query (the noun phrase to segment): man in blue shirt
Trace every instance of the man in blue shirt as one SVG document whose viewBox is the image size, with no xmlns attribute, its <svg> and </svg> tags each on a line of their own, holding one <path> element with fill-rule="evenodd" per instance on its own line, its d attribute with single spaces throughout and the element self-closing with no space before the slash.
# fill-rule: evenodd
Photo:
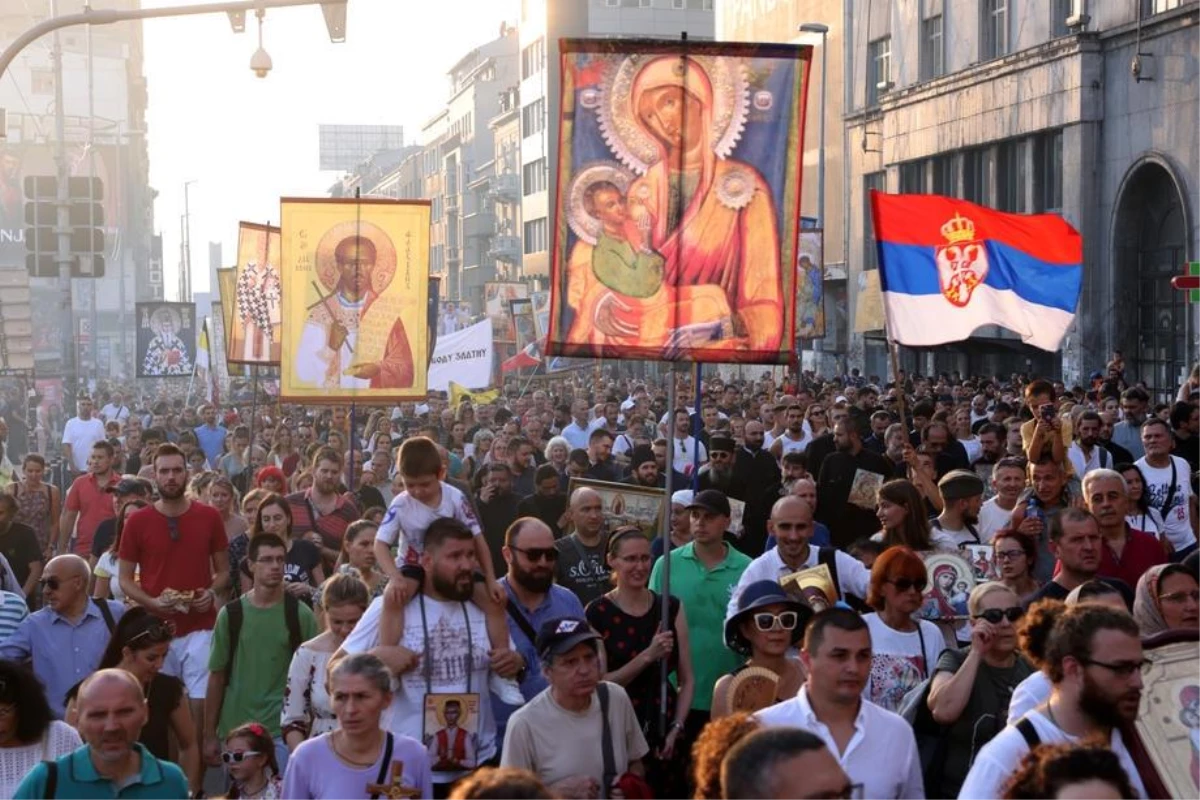
<svg viewBox="0 0 1200 800">
<path fill-rule="evenodd" d="M 499 580 L 509 595 L 508 625 L 512 639 L 528 667 L 520 680 L 520 689 L 527 702 L 547 687 L 548 683 L 542 672 L 535 644 L 536 633 L 545 621 L 563 617 L 583 618 L 584 610 L 577 596 L 565 588 L 554 584 L 556 562 L 558 555 L 553 534 L 545 523 L 535 517 L 521 517 L 511 524 L 506 532 L 503 553 L 508 565 L 508 574 Z M 493 695 L 492 702 L 499 732 L 517 707 L 504 704 Z"/>
<path fill-rule="evenodd" d="M 137 740 L 148 717 L 148 708 L 142 688 L 130 673 L 117 669 L 100 670 L 83 682 L 78 695 L 79 720 L 78 730 L 86 745 L 52 762 L 42 762 L 28 773 L 17 788 L 13 798 L 94 798 L 98 797 L 175 799 L 183 800 L 189 796 L 188 784 L 181 769 L 175 764 L 157 759 Z"/>
<path fill-rule="evenodd" d="M 90 572 L 85 559 L 70 553 L 50 559 L 39 582 L 43 587 L 45 606 L 24 619 L 10 635 L 0 643 L 0 658 L 19 661 L 32 660 L 32 668 L 45 687 L 48 701 L 57 718 L 63 718 L 66 692 L 97 669 L 116 622 L 124 612 L 123 604 L 107 600 L 94 601 L 86 594 Z"/>
<path fill-rule="evenodd" d="M 205 455 L 210 469 L 216 469 L 218 462 L 224 453 L 227 431 L 223 426 L 217 424 L 217 411 L 214 405 L 207 403 L 200 407 L 200 415 L 204 423 L 194 429 L 199 444 Z"/>
</svg>

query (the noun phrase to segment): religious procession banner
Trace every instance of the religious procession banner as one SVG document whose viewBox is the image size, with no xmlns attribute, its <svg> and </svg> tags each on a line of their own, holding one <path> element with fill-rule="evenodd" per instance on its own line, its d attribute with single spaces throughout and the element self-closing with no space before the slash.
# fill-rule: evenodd
<svg viewBox="0 0 1200 800">
<path fill-rule="evenodd" d="M 561 41 L 562 91 L 559 130 L 558 196 L 551 264 L 550 354 L 584 357 L 787 364 L 794 350 L 797 259 L 804 117 L 811 48 L 790 45 L 603 39 L 566 39 Z"/>
<path fill-rule="evenodd" d="M 819 229 L 802 229 L 800 233 L 796 279 L 797 283 L 796 334 L 798 339 L 810 340 L 824 337 L 826 328 L 824 288 L 823 231 Z"/>
<path fill-rule="evenodd" d="M 279 365 L 281 352 L 280 327 L 280 309 L 281 297 L 279 271 L 280 241 L 280 228 L 244 222 L 239 224 L 238 252 L 233 302 L 234 300 L 232 325 L 229 329 L 229 360 L 233 363 Z"/>
<path fill-rule="evenodd" d="M 452 381 L 468 389 L 485 389 L 490 385 L 493 362 L 493 333 L 490 321 L 486 319 L 453 333 L 439 336 L 432 356 L 428 379 L 428 390 L 448 391 Z"/>
<path fill-rule="evenodd" d="M 286 402 L 389 402 L 426 397 L 429 346 L 428 261 L 430 201 L 400 201 L 371 198 L 325 199 L 284 198 L 281 202 L 282 253 L 280 274 L 282 289 L 282 338 L 280 399 Z"/>
<path fill-rule="evenodd" d="M 197 337 L 195 307 L 193 303 L 151 302 L 135 303 L 138 377 L 178 377 L 191 378 L 195 364 Z"/>
</svg>

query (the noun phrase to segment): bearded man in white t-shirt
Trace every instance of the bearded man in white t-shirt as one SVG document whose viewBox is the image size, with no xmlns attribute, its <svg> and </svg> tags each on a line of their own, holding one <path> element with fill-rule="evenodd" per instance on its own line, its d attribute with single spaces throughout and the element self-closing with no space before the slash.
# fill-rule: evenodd
<svg viewBox="0 0 1200 800">
<path fill-rule="evenodd" d="M 1067 608 L 1055 623 L 1046 646 L 1045 670 L 1052 684 L 1051 698 L 1000 732 L 979 751 L 959 793 L 959 800 L 1000 797 L 1004 785 L 1029 751 L 1039 744 L 1072 743 L 1095 737 L 1108 742 L 1124 768 L 1139 798 L 1148 796 L 1118 729 L 1124 723 L 1132 723 L 1138 714 L 1143 687 L 1142 670 L 1144 656 L 1138 628 L 1132 617 L 1123 611 L 1101 605 L 1083 604 Z"/>
</svg>

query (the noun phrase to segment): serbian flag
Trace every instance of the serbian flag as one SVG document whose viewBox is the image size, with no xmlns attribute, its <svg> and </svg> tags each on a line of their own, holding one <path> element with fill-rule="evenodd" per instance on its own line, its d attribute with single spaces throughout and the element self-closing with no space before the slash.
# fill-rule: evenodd
<svg viewBox="0 0 1200 800">
<path fill-rule="evenodd" d="M 896 195 L 871 191 L 871 203 L 879 260 L 880 281 L 890 338 L 907 346 L 927 346 L 968 339 L 978 327 L 994 324 L 1016 332 L 1025 343 L 1056 352 L 1076 313 L 1082 278 L 1082 240 L 1078 232 L 1056 214 L 1026 215 L 1004 213 L 968 202 L 935 195 Z"/>
</svg>

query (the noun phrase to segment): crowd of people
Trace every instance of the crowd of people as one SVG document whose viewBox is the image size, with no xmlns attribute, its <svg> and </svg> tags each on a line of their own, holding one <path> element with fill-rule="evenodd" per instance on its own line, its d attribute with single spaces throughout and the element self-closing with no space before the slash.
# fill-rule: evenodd
<svg viewBox="0 0 1200 800">
<path fill-rule="evenodd" d="M 1161 405 L 1115 359 L 1084 388 L 1023 376 L 816 376 L 678 379 L 676 408 L 664 383 L 611 370 L 542 377 L 533 391 L 507 391 L 491 402 L 449 404 L 442 392 L 388 409 L 263 405 L 248 410 L 112 390 L 78 400 L 57 453 L 25 452 L 0 429 L 0 797 L 187 797 L 213 791 L 234 798 L 528 797 L 845 797 L 904 798 L 1149 797 L 1129 730 L 1140 709 L 1151 636 L 1200 637 L 1197 553 L 1200 367 Z M 623 504 L 661 490 L 665 531 L 650 539 Z M 70 474 L 61 487 L 49 477 L 48 464 L 60 455 Z M 979 571 L 973 587 L 959 581 L 955 558 Z M 1200 690 L 1190 698 L 1192 732 L 1200 729 Z"/>
</svg>

